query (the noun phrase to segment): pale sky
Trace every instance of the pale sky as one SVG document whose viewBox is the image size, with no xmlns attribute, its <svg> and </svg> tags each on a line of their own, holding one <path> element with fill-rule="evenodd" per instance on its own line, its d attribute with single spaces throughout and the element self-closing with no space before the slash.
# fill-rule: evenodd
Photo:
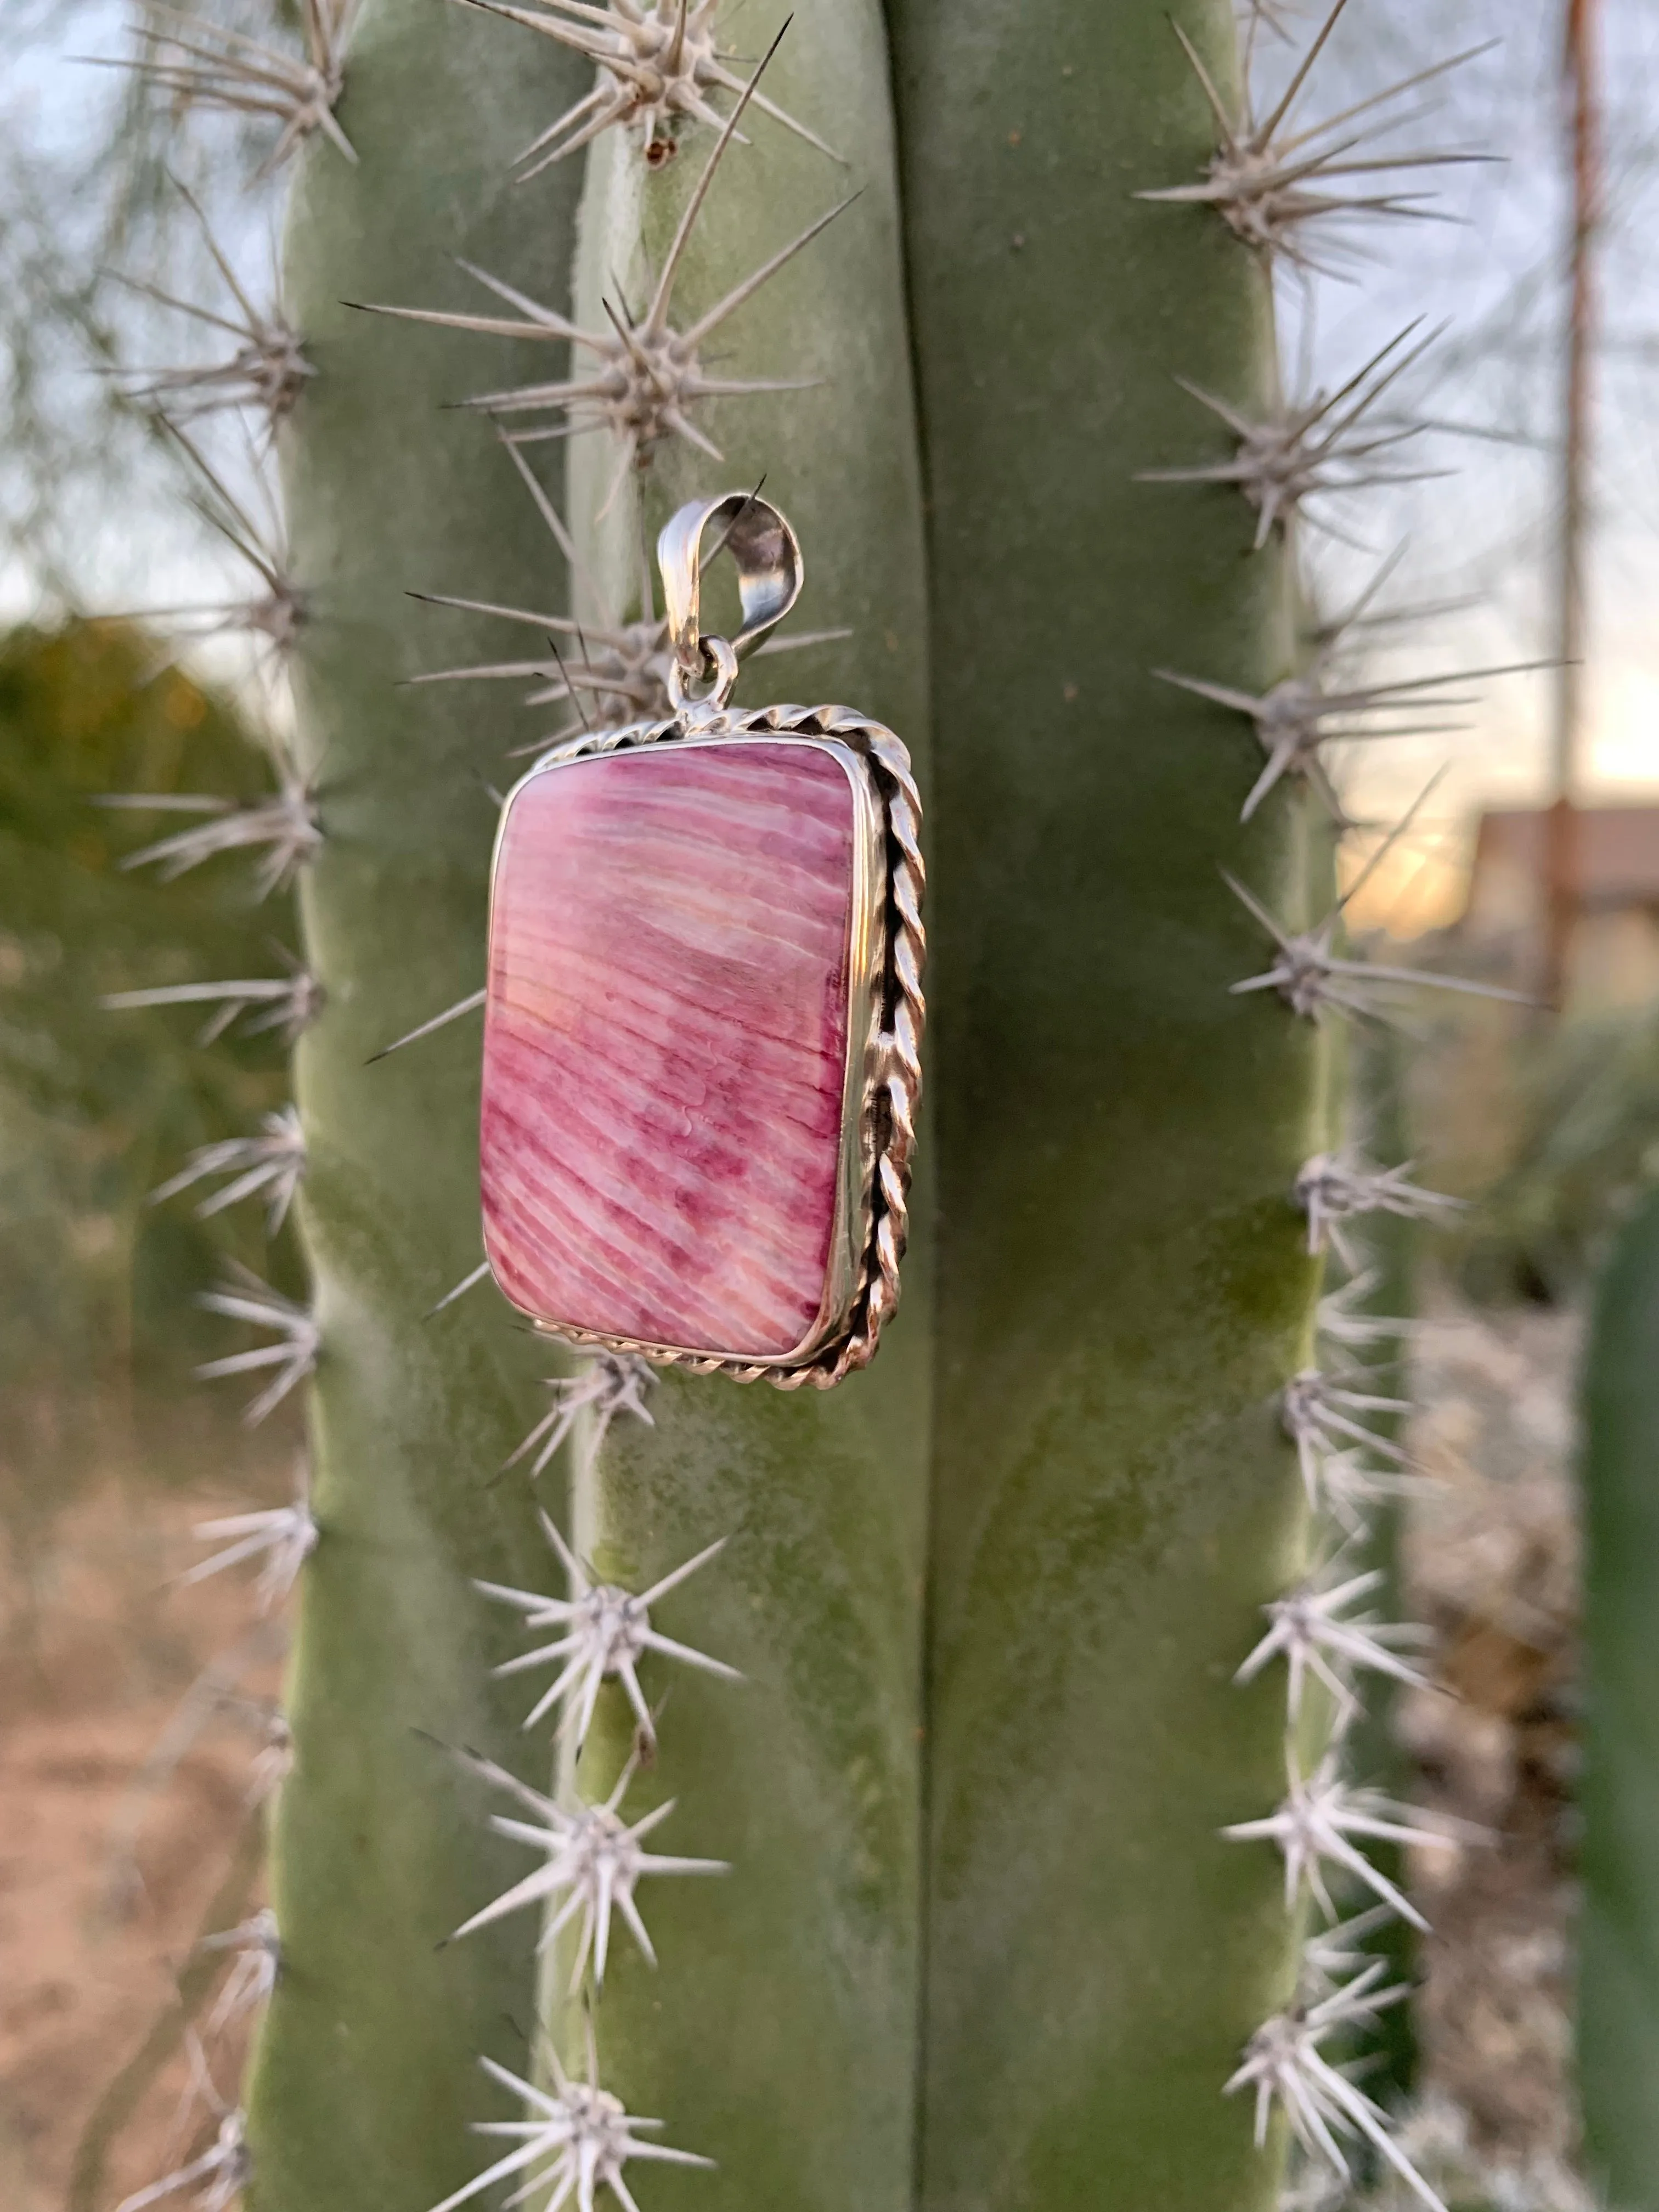
<svg viewBox="0 0 1659 2212">
<path fill-rule="evenodd" d="M 1437 209 L 1455 221 L 1377 224 L 1358 232 L 1373 254 L 1350 284 L 1317 283 L 1311 300 L 1315 384 L 1329 389 L 1417 316 L 1449 328 L 1402 392 L 1403 410 L 1487 434 L 1426 436 L 1410 449 L 1444 477 L 1354 499 L 1340 520 L 1385 554 L 1403 542 L 1407 552 L 1381 603 L 1404 605 L 1479 595 L 1480 605 L 1430 624 L 1406 626 L 1381 665 L 1399 677 L 1547 658 L 1553 647 L 1566 224 L 1559 72 L 1562 6 L 1432 0 L 1352 0 L 1300 110 L 1310 120 L 1493 34 L 1500 43 L 1425 91 L 1433 112 L 1389 143 L 1485 150 L 1498 160 L 1437 173 Z M 1653 371 L 1659 356 L 1659 7 L 1651 0 L 1605 0 L 1601 12 L 1609 215 L 1598 258 L 1603 333 L 1597 364 L 1583 799 L 1659 799 L 1659 413 Z M 1350 811 L 1378 819 L 1395 816 L 1443 762 L 1450 767 L 1423 812 L 1426 833 L 1379 876 L 1376 914 L 1431 852 L 1443 864 L 1421 867 L 1394 926 L 1444 920 L 1481 804 L 1531 804 L 1547 794 L 1553 678 L 1540 672 L 1489 681 L 1467 735 L 1376 744 L 1350 769 Z M 1316 541 L 1311 548 L 1338 603 L 1352 595 L 1376 564 Z M 1283 354 L 1297 360 L 1310 304 L 1294 284 L 1282 297 Z"/>
</svg>

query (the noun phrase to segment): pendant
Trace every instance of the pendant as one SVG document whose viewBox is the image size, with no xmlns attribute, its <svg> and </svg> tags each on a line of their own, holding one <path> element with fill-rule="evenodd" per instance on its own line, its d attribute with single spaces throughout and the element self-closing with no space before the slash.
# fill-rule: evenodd
<svg viewBox="0 0 1659 2212">
<path fill-rule="evenodd" d="M 841 706 L 730 708 L 739 657 L 794 605 L 804 579 L 799 543 L 781 514 L 741 492 L 688 504 L 658 539 L 672 649 L 670 719 L 584 735 L 540 758 L 505 800 L 492 870 L 481 1127 L 484 1248 L 497 1285 L 538 1330 L 563 1340 L 785 1388 L 829 1387 L 869 1362 L 899 1296 L 923 1024 L 920 803 L 905 747 L 891 732 Z M 702 537 L 712 522 L 736 566 L 743 624 L 731 641 L 699 629 Z"/>
</svg>

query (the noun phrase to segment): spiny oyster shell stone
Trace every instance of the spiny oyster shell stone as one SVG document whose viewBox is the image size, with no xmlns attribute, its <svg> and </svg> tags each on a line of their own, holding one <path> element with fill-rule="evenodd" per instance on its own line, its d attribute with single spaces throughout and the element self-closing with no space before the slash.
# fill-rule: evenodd
<svg viewBox="0 0 1659 2212">
<path fill-rule="evenodd" d="M 787 1356 L 811 1334 L 823 1298 L 836 1210 L 847 1049 L 855 817 L 848 773 L 836 756 L 808 745 L 745 738 L 700 748 L 665 745 L 568 763 L 531 779 L 513 799 L 501 842 L 492 908 L 482 1112 L 482 1194 L 486 1250 L 501 1287 L 519 1307 L 557 1324 L 671 1346 L 763 1358 Z"/>
</svg>

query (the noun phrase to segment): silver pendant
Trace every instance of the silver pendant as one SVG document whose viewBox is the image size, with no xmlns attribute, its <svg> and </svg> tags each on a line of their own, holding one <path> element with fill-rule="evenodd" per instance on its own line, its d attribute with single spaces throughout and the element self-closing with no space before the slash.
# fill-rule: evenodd
<svg viewBox="0 0 1659 2212">
<path fill-rule="evenodd" d="M 495 1280 L 538 1329 L 572 1342 L 788 1388 L 830 1386 L 870 1360 L 899 1296 L 924 1017 L 919 799 L 905 747 L 891 732 L 844 706 L 730 708 L 740 656 L 790 611 L 804 580 L 799 543 L 782 514 L 760 498 L 738 492 L 688 504 L 663 528 L 658 544 L 672 653 L 670 718 L 582 737 L 542 757 L 507 797 L 491 882 L 481 1144 L 484 1245 Z M 737 568 L 743 625 L 730 641 L 700 629 L 702 538 L 713 523 Z"/>
</svg>

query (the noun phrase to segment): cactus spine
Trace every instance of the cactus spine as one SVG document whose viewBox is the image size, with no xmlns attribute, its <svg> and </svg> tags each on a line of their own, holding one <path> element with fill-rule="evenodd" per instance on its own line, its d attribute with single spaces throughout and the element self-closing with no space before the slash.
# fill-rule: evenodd
<svg viewBox="0 0 1659 2212">
<path fill-rule="evenodd" d="M 1350 479 L 1358 418 L 1401 365 L 1391 349 L 1337 402 L 1288 406 L 1274 368 L 1271 264 L 1346 202 L 1283 122 L 1247 106 L 1226 0 L 1191 0 L 1175 40 L 1160 10 L 1026 0 L 819 0 L 771 57 L 763 94 L 718 50 L 712 5 L 362 2 L 342 65 L 331 15 L 281 114 L 301 153 L 287 286 L 311 378 L 284 431 L 301 785 L 321 822 L 303 887 L 307 989 L 295 1006 L 311 1337 L 316 1475 L 273 1880 L 282 1955 L 258 2051 L 246 2134 L 258 2212 L 465 2203 L 495 2175 L 557 2204 L 653 2158 L 652 2201 L 694 2203 L 704 2159 L 741 2204 L 1266 2206 L 1278 2185 L 1278 2107 L 1313 2154 L 1360 2135 L 1399 2166 L 1381 2113 L 1320 2055 L 1321 2039 L 1395 1997 L 1337 1940 L 1297 1953 L 1307 1893 L 1329 1917 L 1342 1877 L 1409 1911 L 1355 1839 L 1401 1838 L 1403 1814 L 1341 1780 L 1325 1738 L 1389 1644 L 1357 1621 L 1316 1648 L 1331 1686 L 1286 1700 L 1280 1596 L 1322 1596 L 1310 1506 L 1356 1518 L 1385 1484 L 1363 1378 L 1314 1366 L 1318 1266 L 1305 1176 L 1340 1121 L 1329 1024 L 1410 974 L 1372 974 L 1342 945 L 1318 700 L 1294 701 L 1301 502 Z M 905 1307 L 877 1366 L 828 1395 L 775 1393 L 586 1361 L 562 1368 L 532 1429 L 530 1347 L 465 1288 L 477 1273 L 474 1048 L 452 1026 L 480 997 L 490 779 L 549 732 L 486 680 L 516 648 L 538 708 L 618 722 L 656 710 L 664 670 L 641 541 L 715 478 L 765 484 L 805 539 L 814 620 L 849 632 L 830 654 L 751 664 L 742 697 L 841 696 L 933 752 L 937 1139 L 916 1195 Z M 492 1482 L 505 1461 L 541 1475 L 550 1555 L 520 1480 Z M 636 1876 L 717 1870 L 727 1881 L 657 1881 L 636 1925 Z M 519 1908 L 545 1902 L 541 1967 Z M 514 1661 L 568 1668 L 529 1692 Z"/>
</svg>

